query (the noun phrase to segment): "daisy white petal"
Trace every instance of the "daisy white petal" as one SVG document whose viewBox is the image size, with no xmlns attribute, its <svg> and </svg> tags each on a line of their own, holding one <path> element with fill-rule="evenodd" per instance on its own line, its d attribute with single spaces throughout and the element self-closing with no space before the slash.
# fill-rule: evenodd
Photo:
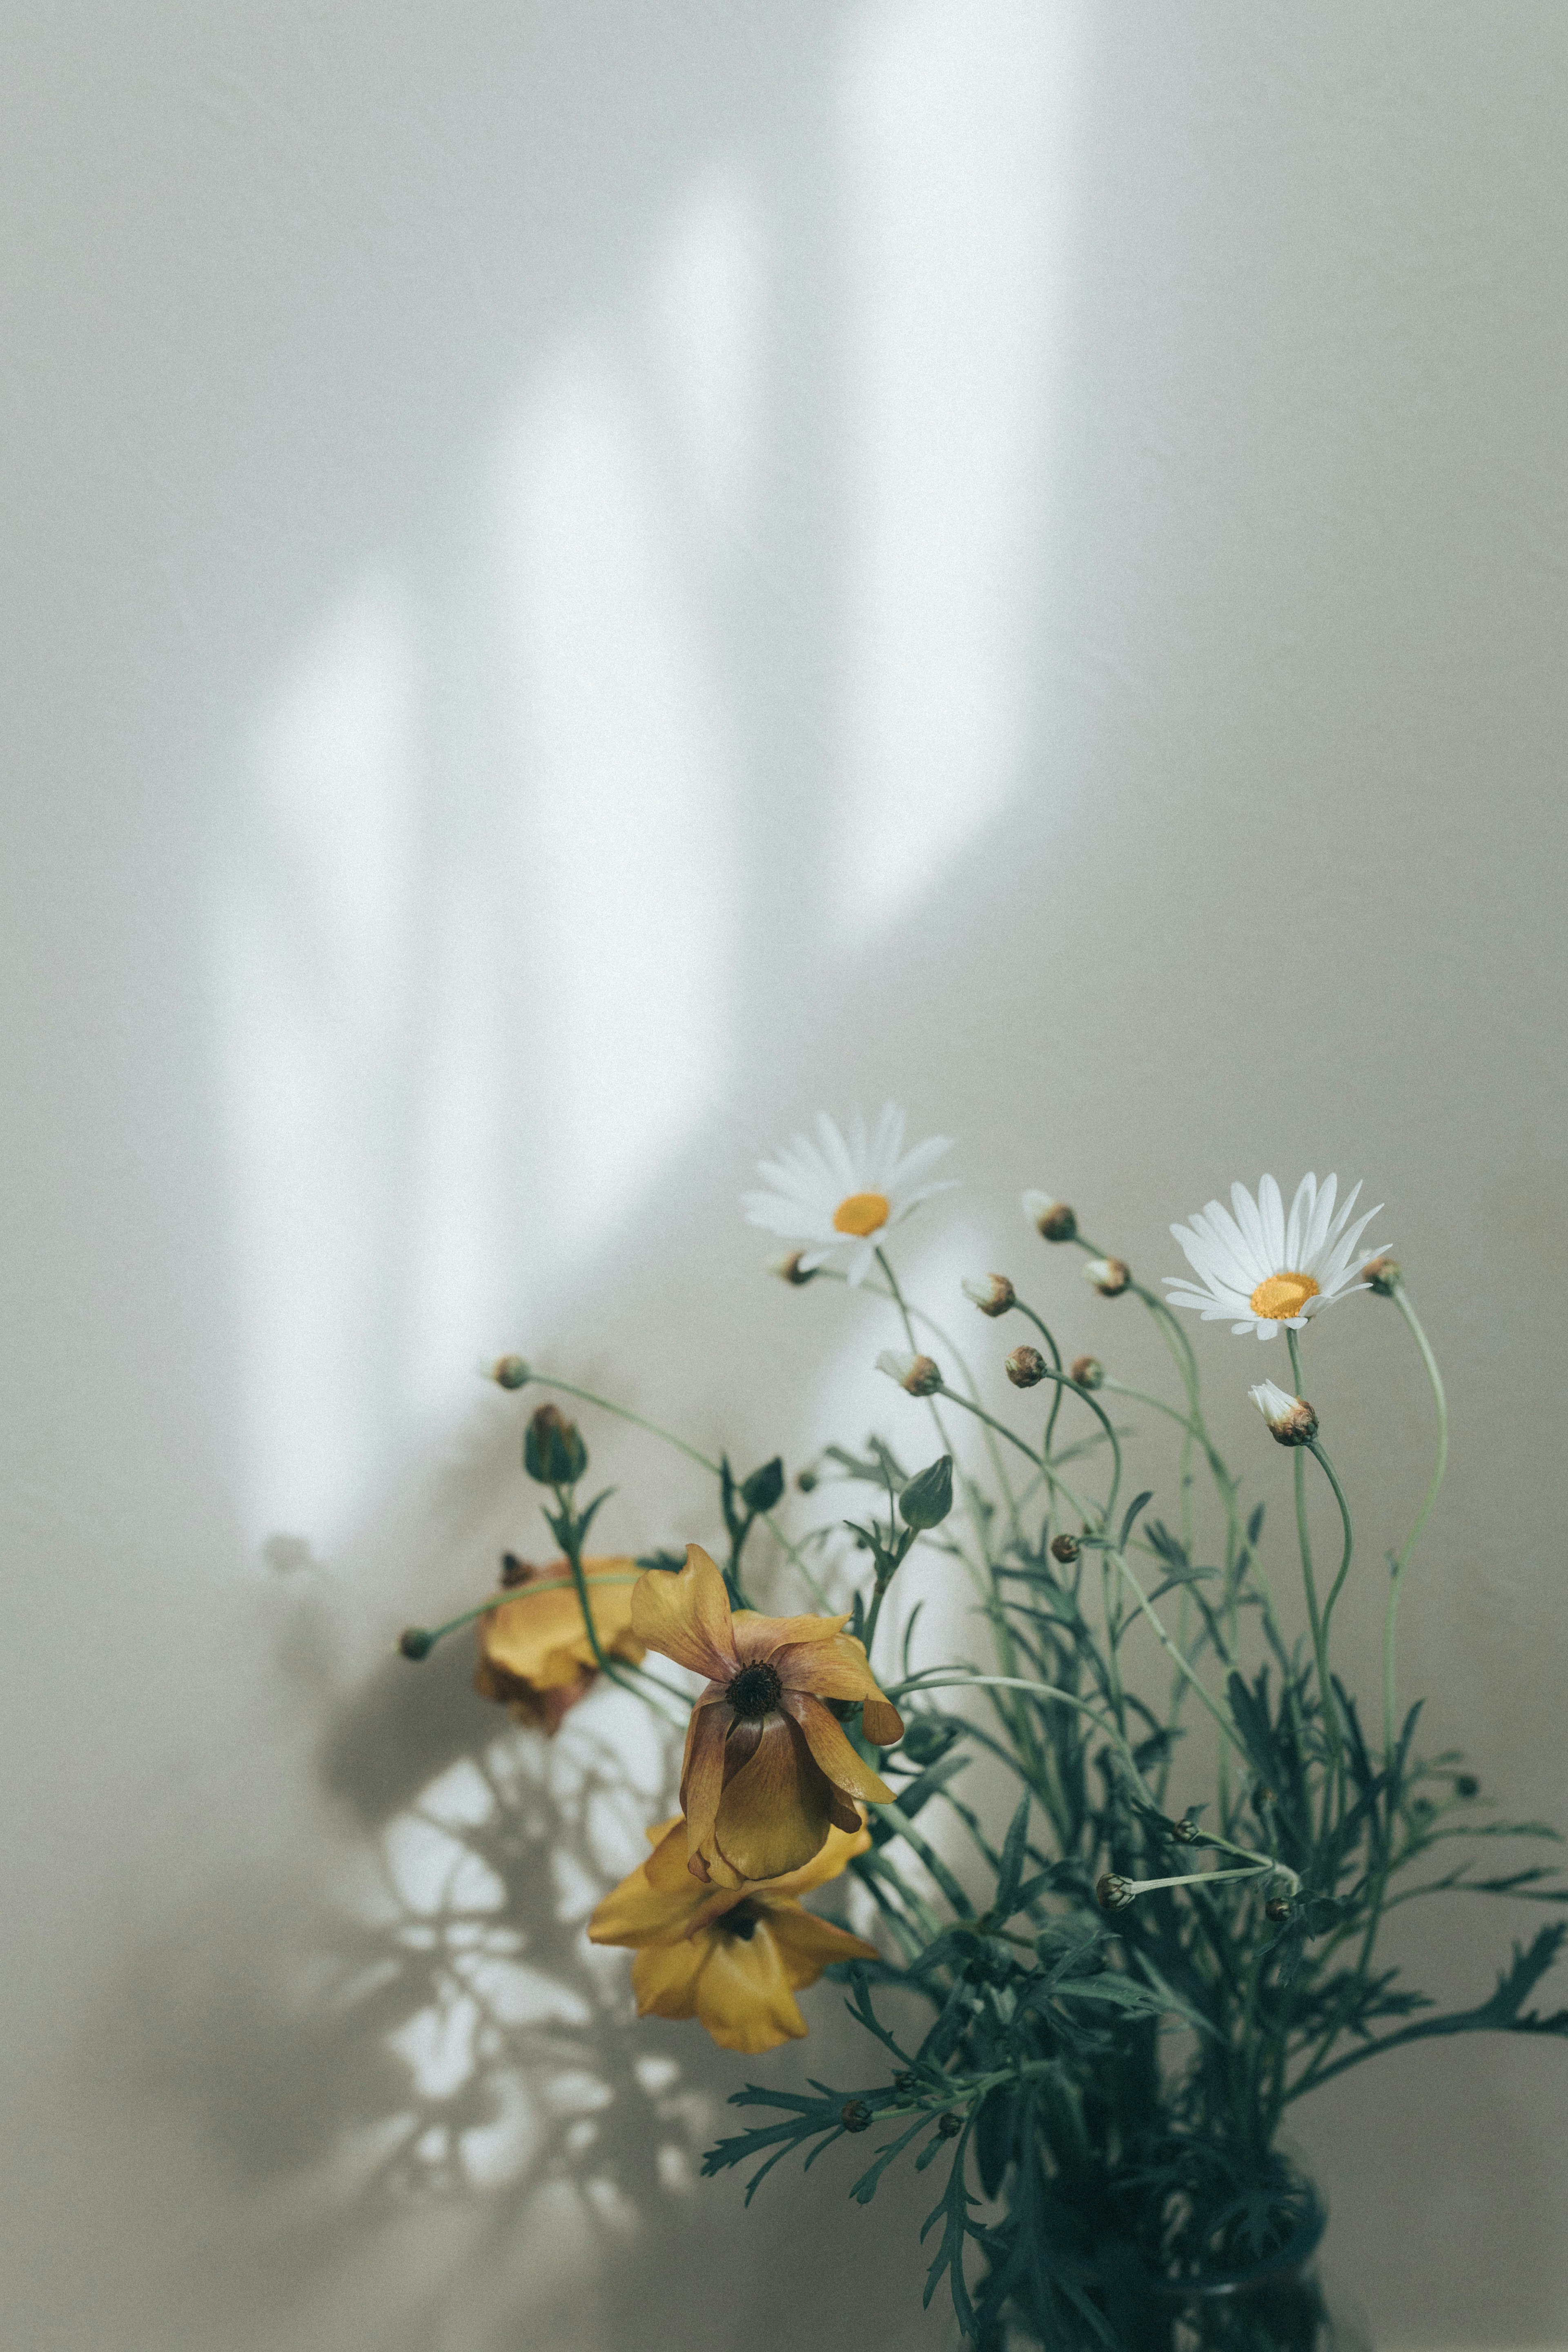
<svg viewBox="0 0 1568 2352">
<path fill-rule="evenodd" d="M 905 1150 L 905 1113 L 888 1103 L 870 1129 L 860 1109 L 853 1113 L 847 1134 L 825 1111 L 817 1113 L 812 1136 L 798 1134 L 758 1167 L 767 1189 L 742 1195 L 747 1220 L 785 1238 L 808 1244 L 800 1260 L 803 1270 L 812 1270 L 841 1254 L 846 1278 L 853 1286 L 864 1280 L 889 1230 L 947 1183 L 930 1181 L 930 1171 L 951 1146 L 948 1138 L 931 1138 Z"/>
<path fill-rule="evenodd" d="M 1216 1199 L 1172 1231 L 1191 1267 L 1191 1276 L 1164 1277 L 1171 1305 L 1194 1309 L 1205 1319 L 1230 1319 L 1237 1337 L 1252 1330 L 1264 1342 L 1282 1328 L 1300 1331 L 1322 1309 L 1367 1285 L 1362 1270 L 1373 1251 L 1362 1236 L 1381 1210 L 1376 1208 L 1351 1222 L 1361 1189 L 1359 1182 L 1340 1202 L 1337 1177 L 1331 1174 L 1321 1186 L 1312 1173 L 1300 1180 L 1287 1213 L 1279 1185 L 1271 1174 L 1262 1177 L 1256 1198 L 1238 1182 L 1232 1185 L 1229 1212 Z"/>
</svg>

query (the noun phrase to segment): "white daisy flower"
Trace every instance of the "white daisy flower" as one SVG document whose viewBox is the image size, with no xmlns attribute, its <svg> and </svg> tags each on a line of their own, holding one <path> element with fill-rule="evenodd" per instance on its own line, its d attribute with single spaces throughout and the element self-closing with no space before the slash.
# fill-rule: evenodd
<svg viewBox="0 0 1568 2352">
<path fill-rule="evenodd" d="M 1280 1327 L 1300 1330 L 1321 1309 L 1368 1284 L 1355 1278 L 1374 1250 L 1361 1245 L 1361 1236 L 1381 1207 L 1349 1223 L 1361 1188 L 1359 1181 L 1335 1214 L 1337 1178 L 1331 1174 L 1321 1190 L 1314 1174 L 1304 1176 L 1286 1217 L 1279 1186 L 1271 1174 L 1262 1177 L 1256 1202 L 1239 1182 L 1232 1186 L 1233 1216 L 1214 1200 L 1187 1224 L 1170 1227 L 1199 1280 L 1165 1276 L 1171 1305 L 1196 1308 L 1206 1320 L 1232 1318 L 1233 1335 L 1254 1331 L 1260 1341 L 1272 1338 Z"/>
<path fill-rule="evenodd" d="M 931 1168 L 952 1146 L 949 1139 L 935 1137 L 904 1151 L 905 1114 L 889 1102 L 870 1134 L 858 1108 L 851 1118 L 847 1139 L 826 1113 L 817 1114 L 815 1141 L 800 1134 L 772 1160 L 759 1161 L 759 1171 L 771 1189 L 742 1196 L 749 1222 L 806 1245 L 797 1256 L 800 1276 L 808 1276 L 839 1251 L 848 1249 L 846 1277 L 852 1286 L 864 1280 L 884 1235 L 923 1201 L 952 1184 L 924 1181 Z"/>
</svg>

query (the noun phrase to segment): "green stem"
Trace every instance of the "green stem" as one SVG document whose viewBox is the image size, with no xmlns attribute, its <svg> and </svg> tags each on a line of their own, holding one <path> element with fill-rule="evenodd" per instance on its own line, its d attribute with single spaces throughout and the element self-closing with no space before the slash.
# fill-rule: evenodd
<svg viewBox="0 0 1568 2352">
<path fill-rule="evenodd" d="M 531 1371 L 529 1383 L 560 1391 L 623 1420 L 658 1437 L 721 1480 L 722 1466 L 670 1431 L 612 1400 L 545 1372 Z M 769 1512 L 760 1515 L 802 1579 L 821 1611 L 832 1613 L 826 1591 L 806 1563 L 800 1549 Z"/>
<path fill-rule="evenodd" d="M 554 1487 L 562 1538 L 589 1643 L 598 1669 L 619 1686 L 631 1692 L 678 1730 L 684 1727 L 680 1718 L 668 1713 L 661 1704 L 637 1686 L 638 1680 L 680 1701 L 685 1696 L 641 1667 L 623 1667 L 622 1662 L 611 1658 L 604 1649 L 590 1606 L 587 1580 L 582 1565 L 581 1542 L 572 1495 L 566 1488 Z"/>
<path fill-rule="evenodd" d="M 1384 1648 L 1384 1715 L 1385 1756 L 1392 1758 L 1394 1750 L 1396 1623 L 1401 1584 L 1406 1568 L 1433 1510 L 1445 1475 L 1448 1447 L 1448 1412 L 1443 1382 L 1435 1355 L 1406 1294 L 1402 1276 L 1394 1277 L 1392 1297 L 1417 1345 L 1431 1389 L 1436 1413 L 1436 1449 L 1433 1472 L 1419 1513 L 1392 1568 L 1385 1615 Z"/>
<path fill-rule="evenodd" d="M 1081 1697 L 1058 1686 L 1037 1679 L 949 1671 L 939 1668 L 927 1670 L 889 1689 L 886 1696 L 895 1703 L 900 1695 L 952 1687 L 1006 1688 L 1056 1700 L 1083 1714 L 1118 1751 L 1145 1798 L 1152 1804 L 1154 1797 L 1133 1757 L 1130 1746 L 1116 1727 Z"/>
<path fill-rule="evenodd" d="M 1170 1636 L 1121 1552 L 1107 1547 L 1108 1555 L 1130 1587 L 1134 1599 L 1167 1654 L 1244 1762 L 1249 1763 L 1245 1748 L 1227 1715 L 1216 1705 L 1202 1681 Z"/>
<path fill-rule="evenodd" d="M 1320 1610 L 1313 1565 L 1306 1496 L 1303 1449 L 1297 1447 L 1292 1452 L 1292 1475 L 1298 1538 L 1325 1734 L 1330 1747 L 1332 1785 L 1325 1785 L 1323 1799 L 1323 1825 L 1326 1830 L 1334 1794 L 1343 1781 L 1342 1741 L 1330 1672 L 1325 1619 Z M 1303 1390 L 1297 1333 L 1288 1329 L 1287 1333 L 1295 1393 L 1299 1398 Z"/>
<path fill-rule="evenodd" d="M 1349 1505 L 1341 1483 L 1324 1449 L 1316 1440 L 1310 1442 L 1308 1449 L 1318 1462 L 1328 1478 L 1341 1513 L 1343 1544 L 1342 1562 L 1323 1608 L 1322 1620 L 1326 1642 L 1332 1612 L 1349 1572 L 1353 1552 L 1353 1530 Z"/>
</svg>

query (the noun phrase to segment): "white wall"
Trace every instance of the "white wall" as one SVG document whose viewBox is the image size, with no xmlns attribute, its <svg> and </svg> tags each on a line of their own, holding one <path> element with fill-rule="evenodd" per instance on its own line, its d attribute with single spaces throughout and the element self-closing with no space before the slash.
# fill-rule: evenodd
<svg viewBox="0 0 1568 2352">
<path fill-rule="evenodd" d="M 395 1629 L 482 1593 L 500 1542 L 535 1540 L 513 1455 L 518 1410 L 472 1381 L 479 1352 L 519 1344 L 751 1458 L 880 1414 L 875 1310 L 765 1285 L 733 1202 L 756 1154 L 815 1106 L 895 1096 L 958 1140 L 955 1223 L 930 1271 L 1017 1260 L 1016 1186 L 1049 1181 L 1151 1274 L 1171 1265 L 1164 1227 L 1238 1172 L 1366 1174 L 1451 1371 L 1454 1483 L 1410 1600 L 1405 1683 L 1512 1807 L 1563 1818 L 1558 1253 L 1564 1202 L 1562 743 L 1568 16 L 1559 6 L 951 4 L 368 6 L 59 4 L 8 12 L 0 162 L 5 183 L 7 1244 L 6 2339 L 45 2352 L 498 2352 L 942 2341 L 916 2312 L 910 2189 L 862 2216 L 830 2163 L 757 2200 L 678 2179 L 738 2071 L 677 2030 L 616 2024 L 620 1961 L 588 1969 L 569 1916 L 648 1804 L 657 1765 L 612 1701 L 594 1701 L 508 1817 L 535 1842 L 490 1853 L 529 1948 L 491 1973 L 519 2013 L 489 2053 L 433 2011 L 423 1927 L 456 1849 L 414 1814 L 478 1815 L 488 1735 L 455 1654 L 417 1674 L 385 1656 Z M 1386 2344 L 1548 2344 L 1568 2330 L 1563 2051 L 1476 2041 L 1356 2074 L 1302 2126 L 1334 2200 L 1334 2271 Z M 1393 1319 L 1357 1301 L 1315 1343 L 1376 1559 L 1419 1490 L 1426 1402 Z M 1407 1946 L 1436 1990 L 1468 1998 L 1526 1917 L 1451 1905 Z M 624 1541 L 694 1533 L 695 1490 L 644 1452 L 601 1441 Z M 858 2063 L 823 1995 L 803 2065 Z M 1143 1360 L 1132 1330 L 1070 1303 L 1083 1342 Z M 641 1783 L 616 1817 L 600 1785 L 624 1739 Z M 1373 1565 L 1350 1622 L 1370 1674 L 1378 1598 Z M 1205 1331 L 1220 1391 L 1257 1367 Z"/>
</svg>

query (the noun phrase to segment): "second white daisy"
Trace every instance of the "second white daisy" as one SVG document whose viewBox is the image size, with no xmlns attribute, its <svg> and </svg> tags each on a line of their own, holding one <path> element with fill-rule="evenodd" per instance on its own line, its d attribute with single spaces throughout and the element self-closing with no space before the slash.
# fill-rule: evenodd
<svg viewBox="0 0 1568 2352">
<path fill-rule="evenodd" d="M 1322 1308 L 1368 1284 L 1357 1278 L 1365 1261 L 1384 1245 L 1362 1245 L 1362 1235 L 1381 1207 L 1350 1222 L 1361 1187 L 1357 1183 L 1335 1213 L 1337 1177 L 1331 1174 L 1320 1190 L 1314 1174 L 1302 1178 L 1287 1217 L 1279 1186 L 1271 1174 L 1262 1177 L 1256 1202 L 1239 1182 L 1232 1185 L 1233 1215 L 1214 1200 L 1187 1224 L 1170 1227 L 1198 1279 L 1165 1277 L 1172 1305 L 1198 1309 L 1205 1319 L 1230 1319 L 1235 1336 L 1253 1331 L 1260 1341 L 1272 1338 L 1279 1328 L 1300 1329 Z"/>
<path fill-rule="evenodd" d="M 773 1159 L 758 1163 L 769 1189 L 742 1196 L 750 1223 L 807 1245 L 799 1253 L 799 1274 L 808 1275 L 840 1250 L 847 1250 L 845 1276 L 852 1286 L 863 1280 L 886 1234 L 928 1197 L 951 1186 L 948 1181 L 927 1181 L 930 1170 L 951 1147 L 950 1139 L 933 1137 L 905 1151 L 905 1113 L 890 1103 L 885 1106 L 872 1132 L 857 1108 L 847 1137 L 826 1113 L 817 1114 L 815 1140 L 800 1134 Z"/>
</svg>

